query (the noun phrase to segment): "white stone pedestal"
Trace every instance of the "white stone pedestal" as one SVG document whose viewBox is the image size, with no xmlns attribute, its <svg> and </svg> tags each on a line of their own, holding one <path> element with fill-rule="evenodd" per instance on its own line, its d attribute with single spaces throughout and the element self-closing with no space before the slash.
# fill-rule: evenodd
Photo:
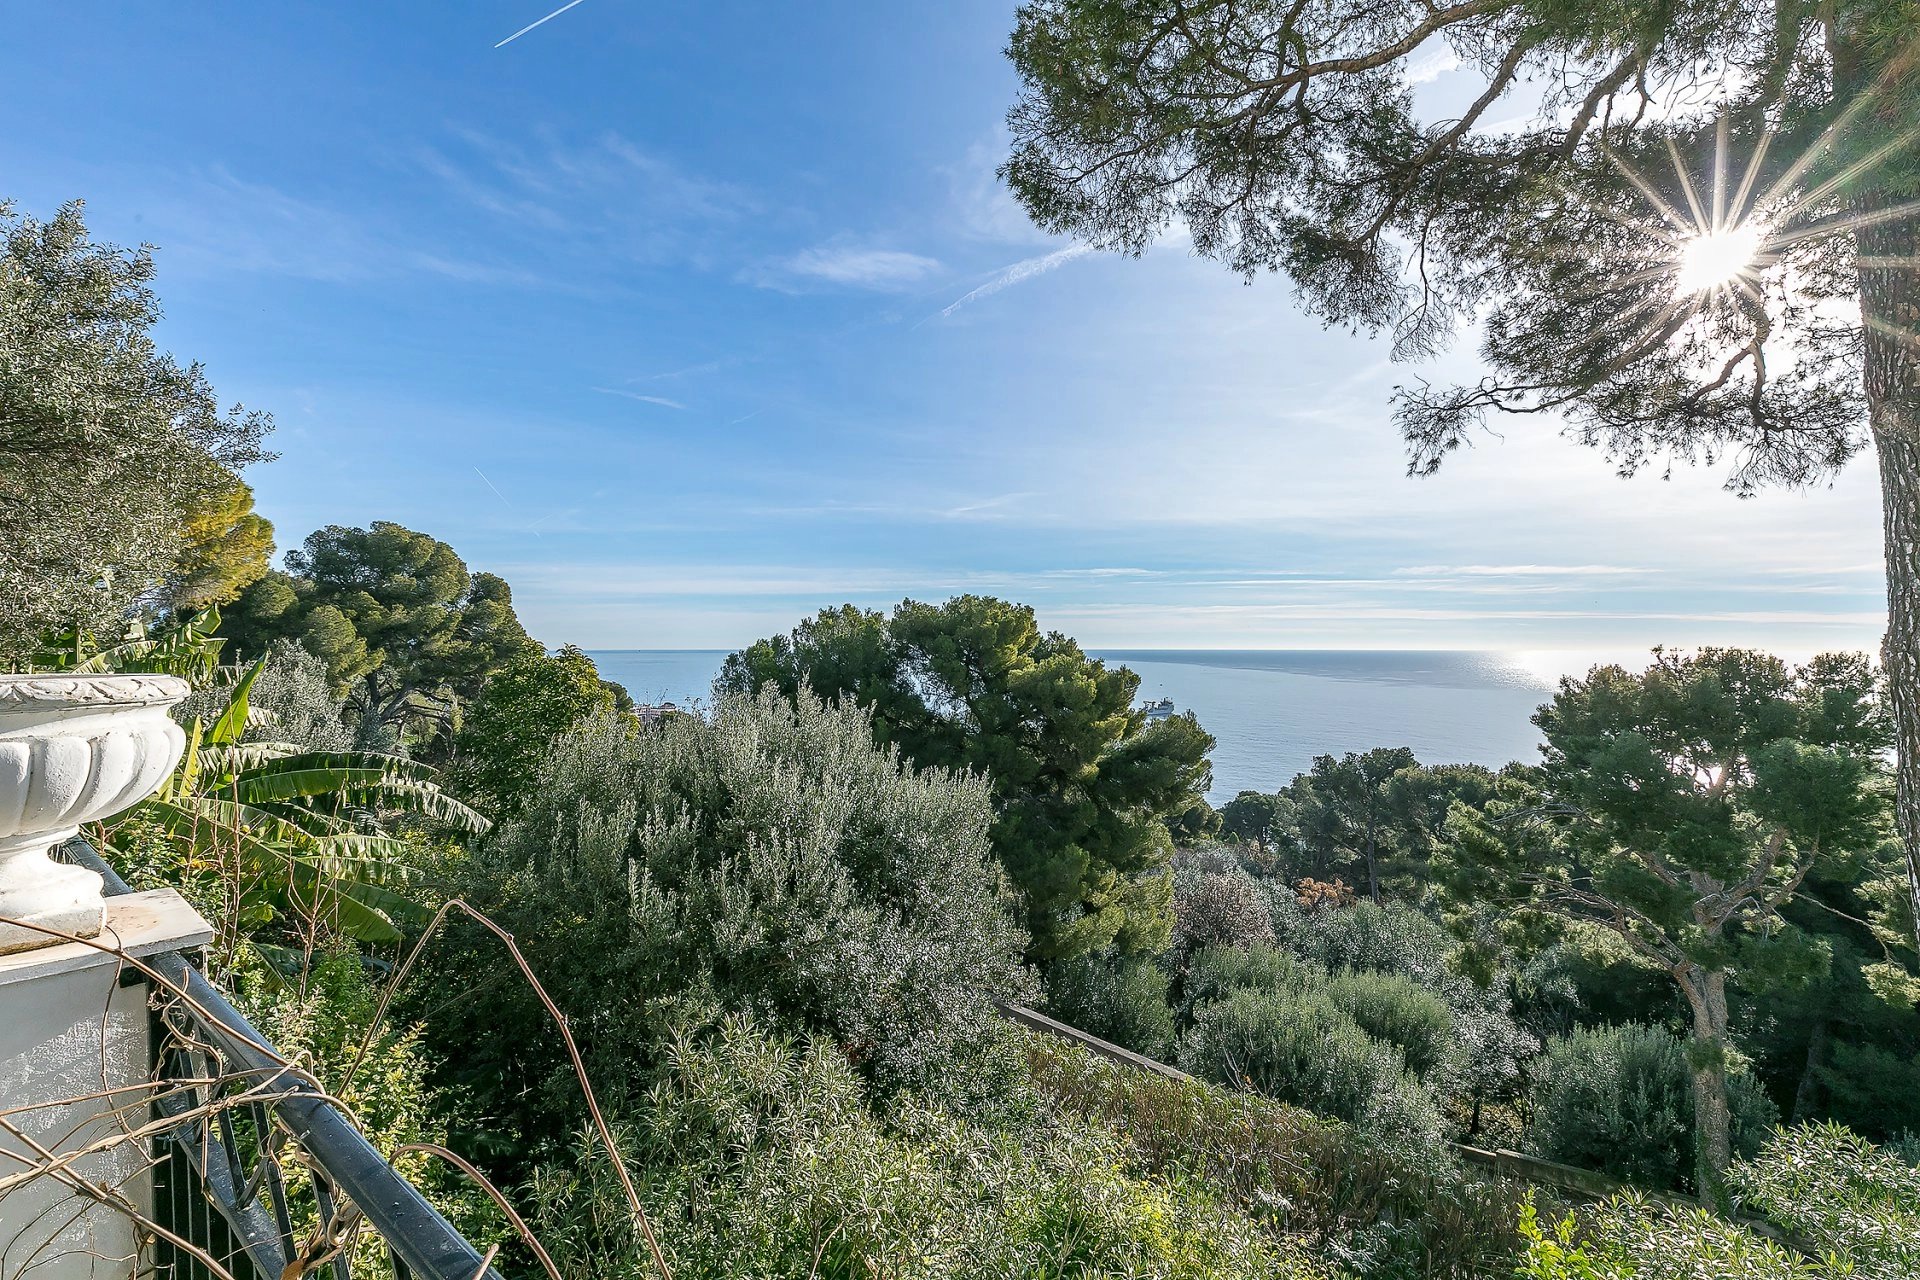
<svg viewBox="0 0 1920 1280">
<path fill-rule="evenodd" d="M 109 1143 L 69 1167 L 89 1183 L 114 1189 L 148 1214 L 152 1206 L 151 1144 L 125 1135 L 150 1119 L 151 1049 L 146 981 L 121 986 L 119 958 L 81 943 L 64 943 L 0 956 L 0 1160 L 0 1181 L 46 1164 L 33 1145 L 58 1153 Z M 0 1198 L 0 1280 L 124 1280 L 142 1273 L 137 1227 L 124 1214 L 100 1204 L 52 1175 L 42 1173 L 7 1186 Z M 211 927 L 172 889 L 111 897 L 97 943 L 116 947 L 133 956 L 204 946 L 214 936 Z"/>
</svg>

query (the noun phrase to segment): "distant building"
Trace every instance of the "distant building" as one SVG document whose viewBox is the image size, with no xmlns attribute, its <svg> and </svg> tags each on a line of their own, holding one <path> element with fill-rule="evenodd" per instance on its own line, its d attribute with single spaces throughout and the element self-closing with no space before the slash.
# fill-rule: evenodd
<svg viewBox="0 0 1920 1280">
<path fill-rule="evenodd" d="M 657 704 L 637 704 L 634 709 L 634 714 L 643 725 L 652 726 L 658 724 L 667 718 L 681 713 L 681 709 L 672 700 Z"/>
</svg>

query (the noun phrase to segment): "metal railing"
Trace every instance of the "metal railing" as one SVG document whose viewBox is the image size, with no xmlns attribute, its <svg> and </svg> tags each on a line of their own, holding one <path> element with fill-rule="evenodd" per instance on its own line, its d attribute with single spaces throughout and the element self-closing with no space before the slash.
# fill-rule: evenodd
<svg viewBox="0 0 1920 1280">
<path fill-rule="evenodd" d="M 160 1240 L 155 1260 L 156 1274 L 174 1280 L 212 1280 L 217 1275 L 194 1250 L 203 1251 L 238 1280 L 280 1280 L 311 1275 L 351 1280 L 355 1245 L 368 1230 L 377 1238 L 398 1280 L 501 1280 L 485 1259 L 362 1135 L 338 1105 L 282 1057 L 181 952 L 147 956 L 142 963 L 157 973 L 155 1019 L 156 1117 L 180 1119 L 156 1145 L 155 1219 L 194 1249 Z M 102 874 L 109 897 L 132 890 L 84 841 L 72 841 L 62 851 L 67 860 Z"/>
</svg>

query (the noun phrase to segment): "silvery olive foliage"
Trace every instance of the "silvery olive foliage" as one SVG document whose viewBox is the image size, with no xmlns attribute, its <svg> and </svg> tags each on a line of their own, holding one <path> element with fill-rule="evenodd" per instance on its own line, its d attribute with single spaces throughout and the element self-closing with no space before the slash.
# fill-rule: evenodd
<svg viewBox="0 0 1920 1280">
<path fill-rule="evenodd" d="M 653 728 L 607 713 L 590 718 L 561 740 L 522 810 L 460 870 L 462 891 L 512 931 L 587 1045 L 596 1080 L 615 1095 L 656 1057 L 666 1027 L 717 1011 L 747 1013 L 767 1025 L 827 1036 L 884 1089 L 976 1090 L 980 1056 L 1005 1035 L 992 1001 L 1034 996 L 1012 898 L 987 837 L 994 816 L 984 782 L 974 775 L 913 768 L 873 742 L 867 712 L 768 692 L 723 698 L 709 716 L 676 716 Z M 515 1109 L 515 1122 L 538 1126 L 558 1118 L 541 1109 L 540 1092 L 551 1084 L 558 1109 L 578 1113 L 571 1076 L 530 993 L 515 990 L 439 1009 L 436 1035 L 472 1048 L 455 1067 L 485 1106 Z M 483 983 L 498 967 L 497 949 L 480 939 L 441 981 Z"/>
<path fill-rule="evenodd" d="M 343 701 L 331 692 L 325 664 L 294 641 L 280 640 L 270 646 L 263 666 L 250 687 L 248 721 L 242 741 L 288 742 L 304 751 L 345 751 L 355 746 L 353 734 L 342 722 Z M 183 722 L 195 716 L 210 722 L 226 710 L 228 691 L 210 683 L 197 688 L 174 713 Z"/>
<path fill-rule="evenodd" d="M 42 634 L 66 629 L 118 634 L 129 607 L 170 571 L 191 514 L 231 490 L 238 470 L 267 457 L 261 444 L 272 423 L 264 414 L 220 407 L 199 364 L 183 365 L 157 349 L 151 333 L 160 316 L 150 255 L 91 241 L 78 201 L 42 222 L 0 200 L 0 665 L 22 661 Z"/>
</svg>

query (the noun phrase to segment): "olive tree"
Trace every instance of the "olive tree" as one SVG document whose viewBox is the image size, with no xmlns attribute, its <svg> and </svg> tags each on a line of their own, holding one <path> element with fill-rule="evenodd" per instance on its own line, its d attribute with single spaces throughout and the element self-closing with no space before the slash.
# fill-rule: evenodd
<svg viewBox="0 0 1920 1280">
<path fill-rule="evenodd" d="M 265 415 L 220 407 L 200 365 L 183 365 L 157 348 L 152 332 L 160 317 L 151 255 L 91 240 L 79 202 L 67 204 L 46 222 L 22 214 L 0 199 L 0 665 L 21 661 L 45 632 L 116 630 L 131 606 L 172 572 L 194 521 L 236 492 L 238 470 L 267 457 L 260 443 L 272 424 Z"/>
</svg>

